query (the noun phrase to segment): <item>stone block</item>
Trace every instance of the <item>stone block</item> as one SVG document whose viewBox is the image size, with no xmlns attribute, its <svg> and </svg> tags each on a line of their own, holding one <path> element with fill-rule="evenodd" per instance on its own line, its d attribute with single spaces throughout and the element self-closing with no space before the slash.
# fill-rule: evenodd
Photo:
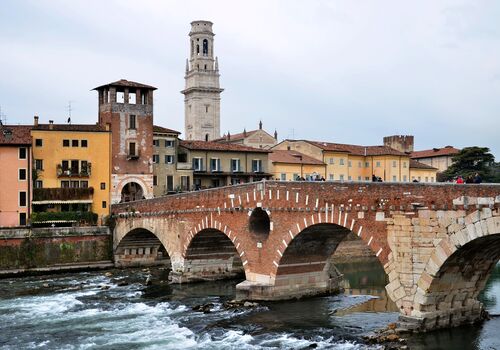
<svg viewBox="0 0 500 350">
<path fill-rule="evenodd" d="M 480 211 L 475 211 L 465 217 L 465 225 L 468 225 L 472 223 L 472 224 L 480 220 Z"/>
<path fill-rule="evenodd" d="M 489 218 L 493 216 L 492 209 L 488 208 L 483 208 L 480 212 L 480 219 L 483 220 Z"/>
<path fill-rule="evenodd" d="M 433 277 L 428 274 L 427 272 L 423 272 L 417 284 L 418 288 L 419 288 L 424 291 L 427 291 L 429 288 L 433 281 Z"/>
<path fill-rule="evenodd" d="M 500 217 L 496 216 L 494 217 L 489 218 L 485 221 L 487 222 L 488 232 L 490 234 L 496 234 L 500 233 Z"/>
<path fill-rule="evenodd" d="M 495 198 L 491 197 L 481 197 L 477 198 L 477 204 L 480 205 L 486 205 L 484 206 L 494 205 L 495 201 Z"/>
</svg>

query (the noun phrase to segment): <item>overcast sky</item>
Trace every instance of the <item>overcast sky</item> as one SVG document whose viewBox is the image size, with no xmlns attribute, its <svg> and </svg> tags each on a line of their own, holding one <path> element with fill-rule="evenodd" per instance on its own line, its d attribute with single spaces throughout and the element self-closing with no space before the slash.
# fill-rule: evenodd
<svg viewBox="0 0 500 350">
<path fill-rule="evenodd" d="M 73 123 L 94 123 L 97 119 L 97 96 L 94 87 L 123 78 L 156 86 L 155 99 L 155 124 L 184 131 L 183 94 L 185 60 L 188 54 L 188 36 L 191 20 L 205 19 L 214 22 L 215 52 L 219 59 L 222 92 L 221 111 L 221 132 L 256 129 L 260 118 L 269 132 L 278 131 L 280 139 L 289 137 L 368 145 L 380 144 L 384 135 L 410 134 L 415 136 L 416 149 L 453 145 L 459 147 L 474 145 L 487 146 L 500 159 L 500 1 L 471 0 L 433 1 L 231 1 L 18 1 L 1 0 L 0 6 L 0 106 L 9 124 L 32 123 L 33 115 L 38 114 L 45 124 L 50 118 L 60 123 L 66 121 L 68 100 L 73 102 Z"/>
</svg>

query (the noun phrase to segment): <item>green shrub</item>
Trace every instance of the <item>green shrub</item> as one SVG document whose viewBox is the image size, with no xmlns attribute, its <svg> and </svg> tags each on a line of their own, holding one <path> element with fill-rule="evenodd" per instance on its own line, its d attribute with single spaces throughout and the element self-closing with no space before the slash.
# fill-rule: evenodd
<svg viewBox="0 0 500 350">
<path fill-rule="evenodd" d="M 32 213 L 31 219 L 33 223 L 37 223 L 49 221 L 75 221 L 79 222 L 83 221 L 92 224 L 96 224 L 98 218 L 97 214 L 92 212 L 72 211 L 65 212 L 36 212 Z"/>
</svg>

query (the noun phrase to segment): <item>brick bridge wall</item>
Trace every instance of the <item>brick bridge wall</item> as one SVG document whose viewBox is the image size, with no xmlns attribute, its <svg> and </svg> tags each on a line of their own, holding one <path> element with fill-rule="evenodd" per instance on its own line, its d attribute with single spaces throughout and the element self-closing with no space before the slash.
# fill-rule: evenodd
<svg viewBox="0 0 500 350">
<path fill-rule="evenodd" d="M 117 222 L 114 232 L 114 247 L 118 252 L 123 238 L 131 232 L 144 231 L 157 238 L 164 247 L 171 261 L 173 281 L 184 281 L 230 277 L 243 268 L 247 280 L 236 287 L 243 297 L 253 299 L 280 299 L 329 292 L 337 288 L 339 275 L 328 259 L 349 232 L 353 232 L 370 248 L 384 266 L 389 282 L 386 288 L 389 295 L 399 308 L 408 327 L 431 328 L 460 324 L 480 318 L 481 307 L 476 297 L 500 255 L 500 185 L 481 185 L 373 183 L 301 182 L 264 181 L 260 182 L 115 205 L 111 208 Z M 154 249 L 143 248 L 125 252 L 128 259 L 151 259 Z M 482 264 L 473 275 L 470 271 L 471 262 Z M 481 247 L 489 247 L 488 254 L 480 254 Z M 446 288 L 453 289 L 454 293 L 445 293 Z M 233 263 L 241 258 L 241 265 Z"/>
</svg>

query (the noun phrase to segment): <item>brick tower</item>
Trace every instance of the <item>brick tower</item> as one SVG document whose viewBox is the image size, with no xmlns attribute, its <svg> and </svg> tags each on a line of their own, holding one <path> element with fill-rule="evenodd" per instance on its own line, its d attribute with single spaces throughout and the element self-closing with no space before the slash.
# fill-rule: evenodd
<svg viewBox="0 0 500 350">
<path fill-rule="evenodd" d="M 185 97 L 185 133 L 184 137 L 188 140 L 213 140 L 220 137 L 220 94 L 223 90 L 219 84 L 219 73 L 217 56 L 214 59 L 214 34 L 212 31 L 212 22 L 199 20 L 191 23 L 190 40 L 190 58 L 186 61 L 185 84 L 185 88 L 182 92 Z"/>
<path fill-rule="evenodd" d="M 157 88 L 151 86 L 122 79 L 118 81 L 94 88 L 98 91 L 98 97 L 99 125 L 109 124 L 112 133 L 111 160 L 111 200 L 112 204 L 153 197 L 153 169 L 152 165 L 153 139 L 153 92 Z"/>
</svg>

